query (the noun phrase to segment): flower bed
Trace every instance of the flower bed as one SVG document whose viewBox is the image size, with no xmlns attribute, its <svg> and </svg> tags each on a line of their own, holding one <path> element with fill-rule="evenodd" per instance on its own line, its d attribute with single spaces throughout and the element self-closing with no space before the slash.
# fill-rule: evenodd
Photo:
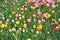
<svg viewBox="0 0 60 40">
<path fill-rule="evenodd" d="M 0 4 L 0 40 L 60 40 L 60 0 L 0 0 L 1 1 Z"/>
</svg>

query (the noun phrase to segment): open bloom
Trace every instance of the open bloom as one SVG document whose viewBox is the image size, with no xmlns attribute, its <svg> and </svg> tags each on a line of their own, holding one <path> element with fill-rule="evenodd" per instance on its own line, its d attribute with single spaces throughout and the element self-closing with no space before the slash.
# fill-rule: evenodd
<svg viewBox="0 0 60 40">
<path fill-rule="evenodd" d="M 46 13 L 45 12 L 44 17 L 47 19 L 51 17 L 51 15 L 47 13 Z"/>
</svg>

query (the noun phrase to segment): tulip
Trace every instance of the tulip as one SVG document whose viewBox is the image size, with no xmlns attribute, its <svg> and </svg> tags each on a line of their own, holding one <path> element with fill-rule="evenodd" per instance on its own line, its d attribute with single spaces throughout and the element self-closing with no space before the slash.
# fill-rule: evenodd
<svg viewBox="0 0 60 40">
<path fill-rule="evenodd" d="M 45 21 L 45 19 L 40 20 L 42 21 L 43 24 Z"/>
<path fill-rule="evenodd" d="M 33 17 L 36 18 L 36 16 L 37 15 L 33 14 Z"/>
<path fill-rule="evenodd" d="M 41 24 L 42 23 L 41 20 L 38 20 L 38 24 Z"/>
<path fill-rule="evenodd" d="M 19 18 L 19 14 L 16 14 L 16 18 Z"/>
<path fill-rule="evenodd" d="M 54 10 L 56 7 L 56 5 L 53 4 L 52 7 Z"/>
<path fill-rule="evenodd" d="M 51 23 L 51 26 L 54 26 L 54 23 Z"/>
<path fill-rule="evenodd" d="M 42 15 L 43 14 L 39 11 L 38 10 L 38 15 Z"/>
<path fill-rule="evenodd" d="M 30 19 L 27 20 L 29 24 L 30 23 L 33 21 Z"/>
<path fill-rule="evenodd" d="M 58 31 L 58 28 L 54 28 L 55 31 Z"/>
<path fill-rule="evenodd" d="M 50 5 L 48 2 L 46 5 L 49 9 Z"/>
<path fill-rule="evenodd" d="M 11 21 L 8 19 L 6 19 L 6 22 L 9 23 Z"/>
<path fill-rule="evenodd" d="M 58 22 L 60 22 L 60 18 L 59 17 Z"/>
</svg>

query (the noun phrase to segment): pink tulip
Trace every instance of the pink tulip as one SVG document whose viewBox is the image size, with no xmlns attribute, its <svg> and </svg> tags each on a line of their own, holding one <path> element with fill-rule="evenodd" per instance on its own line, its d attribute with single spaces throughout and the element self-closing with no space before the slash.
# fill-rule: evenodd
<svg viewBox="0 0 60 40">
<path fill-rule="evenodd" d="M 6 19 L 6 22 L 9 23 L 11 21 L 8 19 Z"/>
<path fill-rule="evenodd" d="M 48 2 L 46 5 L 49 9 L 50 5 Z"/>
<path fill-rule="evenodd" d="M 56 7 L 56 5 L 53 4 L 52 7 L 54 10 Z"/>
<path fill-rule="evenodd" d="M 42 2 L 46 2 L 46 0 L 42 0 Z"/>
<path fill-rule="evenodd" d="M 16 18 L 19 18 L 19 14 L 16 14 Z"/>
<path fill-rule="evenodd" d="M 42 23 L 46 22 L 45 21 L 45 19 L 42 19 Z"/>
<path fill-rule="evenodd" d="M 60 2 L 60 0 L 57 1 Z"/>
<path fill-rule="evenodd" d="M 53 2 L 52 0 L 52 4 L 55 4 L 54 0 Z"/>
<path fill-rule="evenodd" d="M 43 14 L 39 11 L 38 10 L 38 15 L 42 15 Z"/>
<path fill-rule="evenodd" d="M 37 0 L 33 0 L 34 4 L 36 1 Z"/>
<path fill-rule="evenodd" d="M 35 7 L 37 8 L 41 7 L 37 4 L 35 4 Z"/>
<path fill-rule="evenodd" d="M 42 23 L 41 20 L 38 20 L 38 24 L 41 24 Z"/>
<path fill-rule="evenodd" d="M 53 0 L 48 0 L 48 4 L 49 2 L 51 4 Z"/>
<path fill-rule="evenodd" d="M 33 14 L 33 17 L 36 18 L 36 16 L 37 15 Z"/>
<path fill-rule="evenodd" d="M 40 17 L 42 17 L 42 15 L 37 15 Z"/>
<path fill-rule="evenodd" d="M 37 0 L 39 2 L 42 0 Z"/>
<path fill-rule="evenodd" d="M 30 19 L 27 20 L 29 24 L 30 23 L 33 21 Z"/>
<path fill-rule="evenodd" d="M 42 5 L 46 5 L 46 2 L 42 2 Z"/>
<path fill-rule="evenodd" d="M 33 2 L 33 0 L 30 0 L 30 2 Z"/>
<path fill-rule="evenodd" d="M 58 22 L 60 22 L 60 19 L 58 19 Z"/>
</svg>

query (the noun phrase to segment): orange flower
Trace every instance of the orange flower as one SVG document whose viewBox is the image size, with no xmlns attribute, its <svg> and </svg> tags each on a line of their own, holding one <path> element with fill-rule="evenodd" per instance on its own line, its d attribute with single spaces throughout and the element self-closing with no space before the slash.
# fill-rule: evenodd
<svg viewBox="0 0 60 40">
<path fill-rule="evenodd" d="M 42 24 L 41 24 L 35 29 L 37 30 L 41 30 L 42 28 Z"/>
<path fill-rule="evenodd" d="M 55 25 L 58 25 L 59 24 L 58 21 L 55 21 Z"/>
</svg>

